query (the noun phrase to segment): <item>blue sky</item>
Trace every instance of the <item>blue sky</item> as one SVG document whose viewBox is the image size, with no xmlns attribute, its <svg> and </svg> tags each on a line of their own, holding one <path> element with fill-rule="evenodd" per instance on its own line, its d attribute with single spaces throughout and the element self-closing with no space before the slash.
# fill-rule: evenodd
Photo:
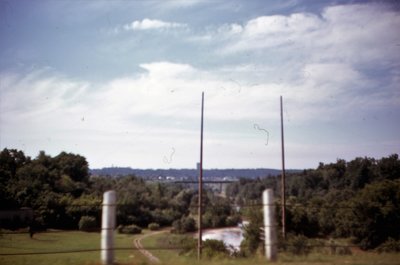
<svg viewBox="0 0 400 265">
<path fill-rule="evenodd" d="M 349 160 L 358 156 L 381 157 L 400 152 L 400 33 L 400 7 L 389 1 L 211 1 L 0 1 L 0 148 L 18 148 L 34 158 L 41 149 L 52 155 L 65 151 L 84 155 L 92 168 L 111 166 L 129 166 L 137 168 L 193 168 L 199 159 L 200 93 L 205 91 L 205 126 L 204 167 L 209 168 L 280 167 L 280 135 L 279 96 L 283 95 L 287 168 L 315 168 L 319 162 L 335 162 L 338 157 Z"/>
</svg>

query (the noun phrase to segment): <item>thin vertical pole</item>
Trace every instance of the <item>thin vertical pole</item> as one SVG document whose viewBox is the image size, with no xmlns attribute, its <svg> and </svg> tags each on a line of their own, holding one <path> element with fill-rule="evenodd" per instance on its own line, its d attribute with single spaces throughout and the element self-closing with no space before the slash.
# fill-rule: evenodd
<svg viewBox="0 0 400 265">
<path fill-rule="evenodd" d="M 199 261 L 201 259 L 202 249 L 202 197 L 202 190 L 203 166 L 203 126 L 204 106 L 204 92 L 202 92 L 201 114 L 201 128 L 200 149 L 200 155 L 199 176 L 199 185 L 198 190 L 199 188 L 198 211 L 198 257 Z"/>
<path fill-rule="evenodd" d="M 285 184 L 285 159 L 284 140 L 284 136 L 283 115 L 283 100 L 281 95 L 280 98 L 280 107 L 281 127 L 281 139 L 282 159 L 282 168 L 281 187 L 282 207 L 282 235 L 285 240 L 286 237 L 286 209 Z"/>
<path fill-rule="evenodd" d="M 264 230 L 264 236 L 265 254 L 266 258 L 270 261 L 276 261 L 277 257 L 277 236 L 275 216 L 275 208 L 273 194 L 273 189 L 266 189 L 263 193 L 263 198 Z"/>
</svg>

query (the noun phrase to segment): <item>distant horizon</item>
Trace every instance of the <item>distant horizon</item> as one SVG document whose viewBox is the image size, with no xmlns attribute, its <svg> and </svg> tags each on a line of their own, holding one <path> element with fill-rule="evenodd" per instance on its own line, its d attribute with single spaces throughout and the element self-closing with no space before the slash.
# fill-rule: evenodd
<svg viewBox="0 0 400 265">
<path fill-rule="evenodd" d="M 40 150 L 34 155 L 29 155 L 23 150 L 16 148 L 2 147 L 1 150 L 5 148 L 10 149 L 15 149 L 24 152 L 25 156 L 29 156 L 31 159 L 35 159 L 39 154 L 40 152 L 44 151 L 46 155 L 50 155 L 50 156 L 54 157 L 58 155 L 63 152 L 70 153 L 81 156 L 85 157 L 88 163 L 89 170 L 97 170 L 111 168 L 127 168 L 137 170 L 196 170 L 196 166 L 194 167 L 139 167 L 123 165 L 115 165 L 92 167 L 90 164 L 88 157 L 80 153 L 70 152 L 63 150 L 58 153 L 54 154 L 49 153 L 44 150 Z M 349 158 L 345 158 L 339 157 L 331 161 L 321 161 L 317 162 L 314 166 L 304 167 L 285 167 L 285 170 L 289 171 L 292 170 L 300 170 L 313 169 L 318 167 L 320 163 L 327 164 L 331 164 L 335 163 L 339 160 L 344 160 L 347 162 L 351 161 L 357 158 L 365 158 L 365 157 L 374 159 L 379 160 L 385 157 L 388 157 L 395 154 L 400 156 L 400 153 L 392 153 L 378 157 L 375 157 L 366 155 L 362 155 Z M 278 167 L 248 167 L 242 166 L 244 167 L 203 167 L 204 170 L 227 170 L 231 169 L 235 170 L 246 169 L 261 169 L 278 170 L 282 170 L 282 166 Z M 284 163 L 287 164 L 287 161 Z"/>
<path fill-rule="evenodd" d="M 90 170 L 102 169 L 121 168 L 127 168 L 137 170 L 198 170 L 195 168 L 143 168 L 129 167 L 112 166 L 108 167 L 94 168 L 89 167 Z M 280 168 L 270 168 L 264 167 L 266 168 L 259 167 L 261 168 L 203 168 L 203 170 L 249 170 L 265 170 L 263 169 L 272 170 L 283 170 Z M 303 168 L 299 169 L 289 168 L 284 169 L 287 170 L 303 170 Z"/>
</svg>

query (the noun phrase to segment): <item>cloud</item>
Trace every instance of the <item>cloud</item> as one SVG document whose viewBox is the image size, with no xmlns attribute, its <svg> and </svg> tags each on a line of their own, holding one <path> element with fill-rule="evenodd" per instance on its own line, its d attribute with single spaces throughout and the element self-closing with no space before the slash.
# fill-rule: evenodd
<svg viewBox="0 0 400 265">
<path fill-rule="evenodd" d="M 398 13 L 383 5 L 367 3 L 363 4 L 328 6 L 319 14 L 307 13 L 296 13 L 288 15 L 273 15 L 256 17 L 242 24 L 236 23 L 224 25 L 189 39 L 194 41 L 203 40 L 203 44 L 211 44 L 220 43 L 216 54 L 230 56 L 244 52 L 271 51 L 292 52 L 299 50 L 310 59 L 316 61 L 335 61 L 339 60 L 351 63 L 362 64 L 373 61 L 380 65 L 386 65 L 400 60 L 400 35 L 396 33 L 400 25 L 400 19 Z"/>
<path fill-rule="evenodd" d="M 72 102 L 77 101 L 88 89 L 90 85 L 86 82 L 76 82 L 63 77 L 55 73 L 48 69 L 44 68 L 45 69 L 33 71 L 25 75 L 9 72 L 5 73 L 1 73 L 0 78 L 2 80 L 1 91 L 2 97 L 8 100 L 2 101 L 1 112 L 2 110 L 2 122 L 9 117 L 18 118 L 22 119 L 22 124 L 33 117 L 36 118 L 42 115 L 48 115 L 66 107 Z"/>
<path fill-rule="evenodd" d="M 400 36 L 397 32 L 400 25 L 400 16 L 385 5 L 367 3 L 363 4 L 328 6 L 319 14 L 307 13 L 298 13 L 283 15 L 260 16 L 241 23 L 226 24 L 209 29 L 204 33 L 193 37 L 189 40 L 215 49 L 215 55 L 221 58 L 243 57 L 256 63 L 220 67 L 224 77 L 230 72 L 230 76 L 235 76 L 243 85 L 244 91 L 250 89 L 256 93 L 264 90 L 266 98 L 273 91 L 273 95 L 283 94 L 294 108 L 303 110 L 294 114 L 298 120 L 314 120 L 314 113 L 323 112 L 328 119 L 336 119 L 338 113 L 351 113 L 381 109 L 387 104 L 392 107 L 399 106 L 399 92 L 394 80 L 398 77 L 398 62 L 400 58 Z M 246 79 L 258 86 L 246 88 Z M 337 111 L 337 105 L 341 105 L 341 110 Z"/>
<path fill-rule="evenodd" d="M 131 30 L 135 31 L 140 30 L 156 30 L 186 28 L 188 24 L 184 24 L 175 22 L 168 22 L 160 20 L 154 19 L 156 20 L 146 18 L 142 20 L 136 20 L 129 24 L 124 24 L 123 28 L 128 31 Z"/>
<path fill-rule="evenodd" d="M 268 36 L 272 34 L 290 34 L 308 32 L 318 29 L 320 23 L 319 19 L 316 15 L 312 14 L 302 13 L 298 13 L 287 16 L 277 15 L 268 16 L 264 16 L 248 21 L 244 27 L 244 33 L 245 37 L 254 38 L 262 38 Z"/>
<path fill-rule="evenodd" d="M 187 64 L 181 64 L 169 62 L 161 61 L 163 62 L 156 62 L 144 64 L 140 64 L 140 67 L 144 69 L 152 76 L 154 76 L 158 78 L 170 77 L 174 77 L 182 75 L 187 75 L 193 73 L 195 70 L 191 65 Z"/>
<path fill-rule="evenodd" d="M 172 147 L 176 150 L 174 164 L 165 166 L 190 166 L 197 160 L 198 134 L 201 92 L 205 91 L 205 112 L 206 118 L 208 167 L 230 167 L 229 163 L 245 155 L 245 160 L 238 159 L 247 165 L 257 165 L 260 157 L 276 163 L 274 153 L 279 152 L 279 96 L 284 95 L 285 116 L 290 117 L 291 125 L 299 126 L 310 122 L 333 121 L 345 115 L 348 121 L 352 116 L 369 109 L 373 101 L 376 109 L 387 107 L 389 98 L 398 98 L 398 92 L 375 93 L 370 91 L 376 84 L 346 63 L 309 63 L 302 68 L 302 77 L 292 82 L 287 80 L 277 83 L 265 81 L 255 84 L 238 73 L 250 74 L 253 65 L 242 64 L 235 68 L 222 68 L 218 70 L 202 70 L 188 64 L 166 61 L 157 61 L 140 64 L 143 71 L 134 75 L 118 77 L 99 84 L 69 78 L 45 69 L 24 74 L 12 73 L 2 73 L 0 121 L 2 125 L 1 135 L 2 145 L 19 148 L 34 156 L 41 148 L 54 155 L 63 150 L 80 153 L 88 157 L 92 167 L 104 166 L 113 164 L 143 167 L 152 167 L 163 163 L 163 157 L 169 154 Z M 268 150 L 265 150 L 265 136 L 254 132 L 254 123 L 268 129 L 270 136 Z M 221 161 L 222 156 L 230 159 Z M 301 152 L 302 148 L 292 151 Z"/>
<path fill-rule="evenodd" d="M 306 132 L 297 131 L 298 127 L 316 128 L 321 123 L 339 124 L 344 121 L 351 124 L 359 122 L 360 117 L 384 116 L 390 111 L 394 113 L 400 108 L 399 36 L 396 31 L 400 26 L 398 14 L 380 5 L 366 4 L 360 5 L 328 6 L 320 14 L 302 13 L 256 17 L 241 23 L 237 21 L 216 26 L 205 26 L 202 33 L 195 34 L 197 29 L 186 30 L 183 38 L 190 38 L 192 43 L 182 42 L 182 35 L 174 39 L 173 45 L 166 39 L 165 44 L 173 46 L 167 53 L 154 53 L 153 47 L 140 52 L 140 63 L 132 62 L 141 69 L 136 73 L 113 76 L 99 84 L 68 77 L 47 69 L 25 73 L 7 72 L 0 73 L 1 87 L 0 107 L 1 145 L 21 147 L 19 141 L 30 141 L 30 155 L 42 149 L 55 153 L 62 150 L 79 152 L 90 158 L 91 166 L 103 166 L 113 164 L 146 167 L 153 167 L 163 163 L 163 158 L 175 147 L 174 164 L 192 166 L 198 157 L 197 150 L 201 92 L 205 91 L 205 107 L 208 149 L 209 166 L 229 167 L 232 160 L 249 166 L 260 165 L 259 161 L 274 161 L 279 148 L 279 96 L 283 94 L 285 105 L 285 117 L 290 117 L 292 154 L 299 156 L 313 155 L 315 162 L 335 144 L 334 133 L 320 138 L 323 151 L 314 153 L 306 151 L 315 139 Z M 189 29 L 187 24 L 145 18 L 120 27 L 118 31 L 166 31 L 176 29 Z M 268 130 L 271 136 L 267 150 L 272 152 L 265 156 L 265 137 L 254 130 L 255 123 Z M 124 38 L 124 53 L 137 50 L 149 44 L 144 37 L 143 42 L 134 47 Z M 357 150 L 358 142 L 352 145 L 342 136 L 343 147 L 338 152 L 347 152 L 346 145 Z M 292 138 L 306 143 L 297 147 Z M 221 162 L 220 156 L 229 158 Z"/>
<path fill-rule="evenodd" d="M 175 0 L 173 1 L 163 1 L 160 3 L 159 4 L 164 8 L 186 8 L 194 6 L 206 2 L 202 0 Z"/>
<path fill-rule="evenodd" d="M 59 128 L 74 128 L 81 117 L 85 116 L 86 124 L 91 124 L 91 128 L 100 128 L 105 131 L 113 131 L 135 119 L 146 119 L 163 120 L 169 117 L 176 121 L 198 118 L 199 100 L 202 91 L 206 92 L 207 119 L 215 121 L 254 121 L 264 119 L 278 120 L 279 116 L 277 104 L 280 95 L 284 95 L 285 99 L 291 103 L 292 108 L 299 108 L 292 115 L 293 121 L 299 122 L 319 119 L 309 114 L 317 111 L 326 113 L 327 117 L 334 117 L 333 113 L 337 113 L 336 104 L 346 102 L 346 96 L 350 95 L 366 101 L 370 95 L 369 91 L 375 84 L 360 72 L 346 64 L 334 64 L 320 63 L 308 64 L 303 67 L 303 77 L 292 82 L 285 80 L 280 83 L 265 81 L 255 83 L 245 77 L 250 74 L 253 65 L 240 65 L 235 68 L 225 68 L 209 71 L 198 69 L 191 65 L 165 61 L 139 64 L 144 71 L 135 75 L 115 78 L 101 84 L 93 84 L 83 81 L 71 80 L 48 71 L 30 73 L 26 75 L 10 74 L 2 74 L 2 95 L 4 99 L 2 106 L 2 122 L 13 122 L 9 117 L 19 117 L 19 123 L 23 124 L 32 117 L 44 121 L 44 127 L 59 124 Z M 398 98 L 393 92 L 374 96 L 374 102 L 380 99 Z M 107 116 L 110 127 L 104 130 L 104 120 Z M 363 89 L 368 92 L 363 97 Z M 330 104 L 334 98 L 335 104 Z M 347 111 L 344 106 L 341 111 Z"/>
</svg>

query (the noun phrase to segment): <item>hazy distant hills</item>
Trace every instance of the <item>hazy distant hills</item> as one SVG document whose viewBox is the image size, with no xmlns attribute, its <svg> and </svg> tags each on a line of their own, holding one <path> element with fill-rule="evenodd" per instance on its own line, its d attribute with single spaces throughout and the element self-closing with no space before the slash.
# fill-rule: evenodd
<svg viewBox="0 0 400 265">
<path fill-rule="evenodd" d="M 152 179 L 160 177 L 166 178 L 167 177 L 173 177 L 177 179 L 196 178 L 198 175 L 198 171 L 195 169 L 135 169 L 128 167 L 106 167 L 108 168 L 96 169 L 91 169 L 90 171 L 92 175 L 113 176 L 118 176 L 133 175 L 144 178 L 150 178 Z M 281 174 L 281 170 L 264 168 L 260 168 L 256 169 L 207 169 L 203 170 L 203 178 L 253 178 L 269 176 L 275 176 Z M 287 170 L 287 172 L 297 172 L 301 170 Z"/>
</svg>

